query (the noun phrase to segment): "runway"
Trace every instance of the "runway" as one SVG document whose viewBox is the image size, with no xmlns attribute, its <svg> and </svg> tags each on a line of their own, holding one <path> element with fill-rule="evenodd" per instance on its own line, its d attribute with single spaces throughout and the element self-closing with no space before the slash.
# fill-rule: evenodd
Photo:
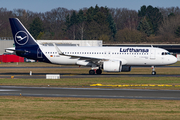
<svg viewBox="0 0 180 120">
<path fill-rule="evenodd" d="M 60 78 L 62 79 L 63 78 L 103 78 L 118 77 L 180 77 L 179 73 L 178 75 L 169 75 L 161 74 L 157 75 L 145 74 L 107 74 L 97 75 L 81 74 L 60 74 Z M 31 76 L 27 74 L 25 75 L 17 75 L 19 74 L 11 75 L 2 75 L 1 73 L 0 78 L 11 78 L 13 76 L 14 79 L 20 78 L 21 79 L 46 79 L 46 75 L 45 74 L 41 75 L 33 75 Z"/>
<path fill-rule="evenodd" d="M 153 90 L 133 89 L 113 89 L 93 88 L 63 88 L 43 87 L 31 87 L 13 86 L 0 86 L 0 95 L 3 96 L 24 96 L 43 97 L 69 97 L 88 98 L 106 98 L 125 99 L 150 99 L 169 100 L 180 100 L 180 90 Z"/>
<path fill-rule="evenodd" d="M 135 89 L 119 89 L 114 88 L 114 89 L 94 88 L 95 87 L 87 88 L 65 88 L 45 87 L 32 87 L 12 86 L 0 86 L 0 96 L 24 96 L 45 97 L 69 97 L 90 98 L 105 98 L 126 99 L 152 99 L 173 100 L 180 100 L 180 90 L 155 90 Z M 97 75 L 81 74 L 61 73 L 60 78 L 107 78 L 116 77 L 180 77 L 180 75 L 178 74 L 159 74 L 155 75 L 147 74 L 130 74 L 132 73 L 126 74 L 122 74 L 124 73 L 118 74 L 107 74 Z M 46 77 L 46 73 L 33 73 L 31 76 L 27 73 L 19 73 L 15 71 L 14 72 L 0 73 L 0 78 L 10 78 L 13 76 L 14 79 L 18 78 L 29 79 L 45 79 Z M 3 69 L 7 69 L 10 67 L 3 67 L 5 68 L 0 68 Z M 15 69 L 18 67 L 14 67 Z"/>
<path fill-rule="evenodd" d="M 128 74 L 121 73 L 117 74 L 113 73 L 104 73 L 100 75 L 92 75 L 79 73 L 79 74 L 64 73 L 58 73 L 59 74 L 60 74 L 61 78 L 100 78 L 107 77 L 105 78 L 109 77 L 107 78 L 114 77 L 180 77 L 180 74 L 158 74 L 158 73 L 155 75 L 151 75 L 151 73 L 147 74 L 131 74 L 131 72 L 128 72 Z M 32 76 L 30 76 L 30 74 L 26 72 L 27 73 L 22 73 L 16 72 L 16 70 L 13 71 L 8 73 L 9 72 L 5 73 L 0 73 L 0 78 L 11 78 L 12 75 L 14 79 L 15 78 L 34 79 L 44 79 L 46 78 L 46 74 L 50 74 L 48 73 L 32 73 Z M 16 69 L 33 68 L 53 68 L 51 69 L 56 68 L 54 69 L 61 68 L 77 68 L 77 66 L 70 66 L 54 67 L 21 67 L 15 66 L 17 67 L 0 67 L 0 69 Z M 162 67 L 165 68 L 163 67 L 171 68 L 171 67 L 175 68 L 179 68 L 180 66 L 157 66 L 158 69 L 158 67 Z M 138 67 L 142 67 L 140 66 L 132 66 L 136 68 Z M 56 73 L 54 73 L 54 74 L 58 74 Z M 149 66 L 144 66 L 147 67 Z M 88 71 L 87 72 L 88 74 Z"/>
</svg>

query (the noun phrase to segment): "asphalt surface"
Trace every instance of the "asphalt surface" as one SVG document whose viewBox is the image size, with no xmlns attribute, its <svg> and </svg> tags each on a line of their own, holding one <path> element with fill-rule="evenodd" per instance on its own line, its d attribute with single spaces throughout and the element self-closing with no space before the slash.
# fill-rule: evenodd
<svg viewBox="0 0 180 120">
<path fill-rule="evenodd" d="M 44 87 L 32 87 L 12 86 L 0 86 L 0 96 L 24 96 L 45 97 L 69 97 L 90 98 L 113 98 L 120 99 L 118 98 L 127 99 L 153 99 L 174 100 L 180 100 L 180 90 L 158 90 L 130 89 L 112 89 L 96 88 L 90 87 L 92 88 L 64 88 Z M 87 78 L 114 77 L 122 77 L 126 76 L 131 77 L 180 77 L 180 75 L 163 75 L 159 74 L 155 75 L 147 74 L 132 74 L 128 73 L 130 74 L 105 74 L 99 75 L 79 74 L 61 74 L 61 78 Z M 11 78 L 12 76 L 15 78 L 36 79 L 45 79 L 46 77 L 46 73 L 33 73 L 32 76 L 26 73 L 0 73 L 0 78 Z M 6 67 L 2 69 L 8 69 Z"/>
<path fill-rule="evenodd" d="M 106 74 L 106 72 L 104 75 L 104 73 L 100 75 L 96 75 L 82 74 L 81 73 L 79 74 L 64 73 L 60 73 L 60 77 L 63 78 L 93 78 L 110 77 L 128 77 L 126 76 L 131 77 L 180 77 L 180 75 L 179 74 L 175 75 L 177 74 L 170 75 L 160 74 L 157 73 L 156 75 L 151 75 L 151 73 L 147 74 L 131 74 L 131 72 L 128 72 L 128 74 L 122 74 L 124 73 L 118 74 L 111 73 Z M 29 73 L 17 73 L 14 71 L 15 72 L 5 73 L 0 73 L 0 78 L 11 78 L 12 75 L 15 78 L 33 79 L 44 79 L 46 78 L 46 74 L 49 74 L 47 73 L 32 73 L 31 77 Z M 65 66 L 61 67 L 0 67 L 0 69 L 13 69 L 30 68 L 43 68 L 41 69 L 46 68 L 77 68 L 77 66 Z M 173 67 L 177 67 L 179 68 L 180 66 L 156 66 L 159 67 L 166 67 L 168 68 Z M 135 67 L 142 67 L 140 66 L 132 66 Z M 147 66 L 145 67 L 149 67 L 151 66 Z M 87 72 L 88 74 L 88 71 Z"/>
<path fill-rule="evenodd" d="M 133 89 L 110 89 L 92 88 L 61 88 L 43 87 L 30 87 L 12 86 L 0 86 L 0 95 L 3 96 L 24 96 L 43 97 L 69 97 L 88 98 L 103 98 L 128 99 L 151 99 L 170 100 L 180 100 L 180 91 L 178 90 L 151 90 Z"/>
<path fill-rule="evenodd" d="M 172 75 L 158 74 L 154 75 L 148 74 L 107 74 L 97 75 L 81 74 L 60 74 L 60 78 L 103 78 L 107 77 L 105 78 L 118 77 L 180 77 L 180 75 Z M 24 75 L 14 74 L 9 75 L 5 74 L 0 74 L 0 78 L 11 78 L 13 75 L 13 78 L 29 79 L 46 79 L 46 74 L 41 75 L 37 74 L 39 75 L 33 73 L 32 76 L 31 76 L 27 74 Z"/>
</svg>

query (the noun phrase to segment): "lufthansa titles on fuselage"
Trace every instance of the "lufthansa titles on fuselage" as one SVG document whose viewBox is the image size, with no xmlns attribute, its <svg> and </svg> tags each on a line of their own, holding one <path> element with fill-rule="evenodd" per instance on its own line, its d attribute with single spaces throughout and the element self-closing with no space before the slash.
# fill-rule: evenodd
<svg viewBox="0 0 180 120">
<path fill-rule="evenodd" d="M 120 52 L 149 52 L 149 49 L 141 49 L 129 48 L 120 48 Z"/>
</svg>

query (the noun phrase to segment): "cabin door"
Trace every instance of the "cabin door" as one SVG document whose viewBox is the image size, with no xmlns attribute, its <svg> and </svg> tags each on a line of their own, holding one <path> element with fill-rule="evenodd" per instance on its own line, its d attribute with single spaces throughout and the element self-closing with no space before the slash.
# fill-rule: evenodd
<svg viewBox="0 0 180 120">
<path fill-rule="evenodd" d="M 150 59 L 156 59 L 156 50 L 155 49 L 151 49 L 150 52 Z"/>
<path fill-rule="evenodd" d="M 37 58 L 42 58 L 42 52 L 40 48 L 38 48 L 37 51 Z"/>
</svg>

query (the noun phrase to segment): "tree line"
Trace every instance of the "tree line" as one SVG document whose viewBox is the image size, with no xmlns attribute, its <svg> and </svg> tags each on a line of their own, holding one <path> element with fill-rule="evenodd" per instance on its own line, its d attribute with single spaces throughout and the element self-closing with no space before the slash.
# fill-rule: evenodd
<svg viewBox="0 0 180 120">
<path fill-rule="evenodd" d="M 152 5 L 147 6 L 143 5 L 138 11 L 126 9 L 127 8 L 115 8 L 99 7 L 97 4 L 95 7 L 85 8 L 78 10 L 69 10 L 65 8 L 60 7 L 43 13 L 38 13 L 27 10 L 21 9 L 15 9 L 12 11 L 10 11 L 5 8 L 0 8 L 0 37 L 11 37 L 12 35 L 8 18 L 15 17 L 20 18 L 20 20 L 33 36 L 35 39 L 50 40 L 102 40 L 106 43 L 180 43 L 180 7 L 163 8 L 159 8 L 151 6 Z"/>
</svg>

